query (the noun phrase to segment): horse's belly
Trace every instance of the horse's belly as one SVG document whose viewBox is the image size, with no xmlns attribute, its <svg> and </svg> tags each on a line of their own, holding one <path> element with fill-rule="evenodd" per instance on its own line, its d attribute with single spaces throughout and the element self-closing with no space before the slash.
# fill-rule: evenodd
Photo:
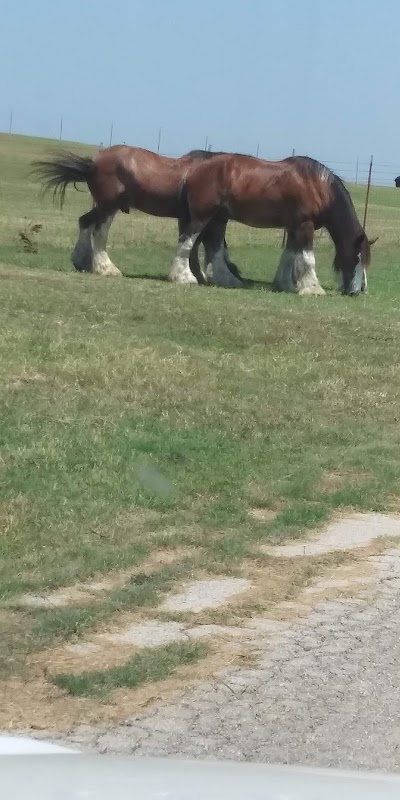
<svg viewBox="0 0 400 800">
<path fill-rule="evenodd" d="M 141 195 L 132 198 L 132 204 L 134 208 L 144 213 L 155 216 L 164 217 L 170 217 L 175 218 L 179 217 L 179 202 L 173 198 L 148 197 L 148 196 Z"/>
<path fill-rule="evenodd" d="M 238 216 L 231 219 L 235 219 L 234 220 L 250 227 L 263 228 L 268 228 L 285 227 L 285 225 L 280 223 L 275 223 L 265 218 L 257 218 L 252 216 L 248 218 Z"/>
<path fill-rule="evenodd" d="M 259 205 L 253 204 L 249 206 L 232 206 L 230 210 L 231 218 L 238 222 L 252 227 L 267 228 L 273 228 L 286 227 L 287 223 L 286 216 L 282 208 L 272 208 L 268 205 L 261 203 Z"/>
</svg>

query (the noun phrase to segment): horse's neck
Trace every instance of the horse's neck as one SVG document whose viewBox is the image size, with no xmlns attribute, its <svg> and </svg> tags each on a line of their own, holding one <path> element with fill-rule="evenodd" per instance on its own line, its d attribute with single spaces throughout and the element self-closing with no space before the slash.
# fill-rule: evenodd
<svg viewBox="0 0 400 800">
<path fill-rule="evenodd" d="M 333 241 L 337 252 L 341 253 L 354 243 L 357 237 L 361 234 L 363 230 L 356 213 L 354 206 L 350 197 L 342 185 L 334 186 L 334 196 L 332 204 L 328 214 L 327 214 L 325 226 Z"/>
</svg>

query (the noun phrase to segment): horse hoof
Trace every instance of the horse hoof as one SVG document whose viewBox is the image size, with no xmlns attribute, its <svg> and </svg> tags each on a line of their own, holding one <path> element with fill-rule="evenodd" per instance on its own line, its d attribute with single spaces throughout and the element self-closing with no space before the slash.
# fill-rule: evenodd
<svg viewBox="0 0 400 800">
<path fill-rule="evenodd" d="M 239 288 L 239 289 L 244 287 L 244 285 L 243 281 L 238 278 L 234 276 L 233 275 L 233 280 L 229 283 L 228 288 Z"/>
<path fill-rule="evenodd" d="M 171 282 L 183 285 L 198 285 L 198 282 L 196 278 L 192 273 L 188 274 L 170 273 L 167 279 Z"/>
<path fill-rule="evenodd" d="M 103 264 L 97 264 L 92 271 L 93 273 L 102 277 L 122 277 L 121 271 L 111 262 Z"/>
<path fill-rule="evenodd" d="M 298 292 L 299 296 L 323 296 L 326 294 L 325 290 L 321 287 L 319 286 L 315 286 L 317 287 L 309 287 L 302 289 Z"/>
<path fill-rule="evenodd" d="M 92 271 L 92 265 L 90 261 L 84 261 L 74 260 L 74 258 L 71 258 L 71 262 L 76 271 L 82 273 L 87 273 Z"/>
</svg>

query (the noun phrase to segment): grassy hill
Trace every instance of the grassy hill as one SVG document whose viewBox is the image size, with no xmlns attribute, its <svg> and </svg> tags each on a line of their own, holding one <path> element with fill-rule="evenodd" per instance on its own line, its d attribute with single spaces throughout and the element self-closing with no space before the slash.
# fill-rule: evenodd
<svg viewBox="0 0 400 800">
<path fill-rule="evenodd" d="M 75 274 L 68 257 L 75 240 L 78 215 L 90 207 L 89 193 L 70 190 L 62 213 L 29 177 L 30 161 L 51 151 L 58 143 L 3 135 L 0 139 L 0 393 L 1 415 L 0 438 L 0 581 L 3 675 L 39 681 L 36 653 L 104 624 L 116 614 L 154 607 L 176 581 L 203 574 L 241 574 L 260 565 L 259 543 L 274 542 L 321 524 L 338 510 L 397 508 L 400 481 L 399 428 L 400 191 L 373 187 L 367 232 L 381 236 L 374 249 L 368 296 L 355 299 L 338 296 L 331 271 L 332 249 L 326 234 L 317 238 L 318 271 L 329 295 L 315 299 L 277 295 L 265 290 L 230 290 L 174 286 L 153 278 L 166 276 L 176 240 L 176 223 L 135 214 L 120 217 L 112 227 L 110 252 L 127 279 L 111 280 Z M 63 608 L 26 607 L 22 594 L 44 592 L 145 563 L 153 559 L 142 580 Z M 279 258 L 282 234 L 230 225 L 227 236 L 235 259 L 247 277 L 271 280 Z M 273 596 L 293 596 L 310 574 L 324 568 L 319 559 L 310 560 L 294 573 L 282 570 Z M 38 253 L 25 253 L 17 235 L 29 221 L 44 225 L 38 236 Z M 360 212 L 365 191 L 361 186 L 350 189 Z M 161 566 L 164 552 L 176 554 L 172 564 Z M 240 614 L 252 614 L 255 606 L 244 604 Z M 273 601 L 266 587 L 263 605 Z M 70 144 L 81 153 L 89 148 Z"/>
</svg>

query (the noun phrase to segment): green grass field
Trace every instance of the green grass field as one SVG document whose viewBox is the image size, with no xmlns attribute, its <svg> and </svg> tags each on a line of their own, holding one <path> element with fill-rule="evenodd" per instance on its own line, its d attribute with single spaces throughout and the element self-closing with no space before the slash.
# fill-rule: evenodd
<svg viewBox="0 0 400 800">
<path fill-rule="evenodd" d="M 239 290 L 174 286 L 165 282 L 176 239 L 176 223 L 135 214 L 119 217 L 111 229 L 109 253 L 127 278 L 113 280 L 75 274 L 68 259 L 77 235 L 77 217 L 91 206 L 88 192 L 68 191 L 63 212 L 44 197 L 28 175 L 31 160 L 51 152 L 54 142 L 2 135 L 0 139 L 0 278 L 1 293 L 0 380 L 1 423 L 0 434 L 0 520 L 1 676 L 29 679 L 33 654 L 102 625 L 116 613 L 152 607 L 177 583 L 198 574 L 240 573 L 244 564 L 259 559 L 256 545 L 295 536 L 322 523 L 337 510 L 398 508 L 400 478 L 399 374 L 400 296 L 400 191 L 372 187 L 367 234 L 380 237 L 374 248 L 367 297 L 343 298 L 337 294 L 331 268 L 333 251 L 326 235 L 316 237 L 317 269 L 328 295 L 314 299 L 272 294 L 267 288 Z M 23 594 L 67 586 L 143 563 L 164 550 L 177 552 L 174 562 L 145 572 L 145 581 L 133 581 L 104 593 L 100 600 L 59 608 L 27 608 L 18 602 Z M 282 233 L 230 225 L 227 234 L 232 256 L 247 278 L 271 281 L 280 255 Z M 37 253 L 26 253 L 17 235 L 30 223 L 41 223 Z M 350 187 L 360 215 L 365 187 Z M 75 144 L 79 153 L 91 150 Z"/>
</svg>

